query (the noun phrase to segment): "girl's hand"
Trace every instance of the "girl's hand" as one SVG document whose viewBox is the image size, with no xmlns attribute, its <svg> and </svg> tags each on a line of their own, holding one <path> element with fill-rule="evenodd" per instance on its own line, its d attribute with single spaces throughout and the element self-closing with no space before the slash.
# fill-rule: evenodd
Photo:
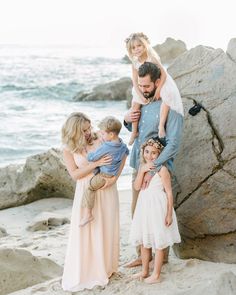
<svg viewBox="0 0 236 295">
<path fill-rule="evenodd" d="M 168 212 L 165 219 L 165 224 L 168 228 L 172 223 L 173 219 L 172 218 L 172 214 L 168 214 Z"/>
<path fill-rule="evenodd" d="M 148 162 L 144 164 L 141 166 L 141 169 L 143 173 L 148 172 L 155 169 L 155 166 L 153 162 Z"/>
<path fill-rule="evenodd" d="M 107 154 L 108 155 L 105 155 L 98 160 L 94 162 L 96 166 L 94 167 L 98 167 L 107 165 L 111 164 L 112 160 L 112 157 L 111 156 Z"/>
<path fill-rule="evenodd" d="M 108 187 L 113 185 L 115 182 L 116 184 L 117 178 L 118 177 L 114 176 L 109 178 L 107 177 L 105 178 L 104 176 L 105 181 L 106 181 L 104 185 L 101 189 L 104 189 Z"/>
</svg>

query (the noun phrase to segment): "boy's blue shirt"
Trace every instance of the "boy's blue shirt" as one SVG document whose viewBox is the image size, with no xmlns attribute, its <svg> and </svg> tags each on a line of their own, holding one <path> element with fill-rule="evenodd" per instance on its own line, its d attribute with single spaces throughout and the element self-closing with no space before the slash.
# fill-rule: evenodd
<svg viewBox="0 0 236 295">
<path fill-rule="evenodd" d="M 117 175 L 124 156 L 129 154 L 129 151 L 126 145 L 126 144 L 123 143 L 122 139 L 119 138 L 119 142 L 106 141 L 94 152 L 90 152 L 87 156 L 88 161 L 93 161 L 93 162 L 98 160 L 105 155 L 110 155 L 112 158 L 112 163 L 109 165 L 100 166 L 99 168 L 99 172 L 107 174 L 116 176 Z M 95 173 L 98 173 L 98 169 L 97 169 Z"/>
</svg>

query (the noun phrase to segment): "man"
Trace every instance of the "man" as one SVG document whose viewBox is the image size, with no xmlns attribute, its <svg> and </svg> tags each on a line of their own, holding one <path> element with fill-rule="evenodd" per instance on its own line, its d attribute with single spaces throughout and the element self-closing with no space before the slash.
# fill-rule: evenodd
<svg viewBox="0 0 236 295">
<path fill-rule="evenodd" d="M 133 182 L 136 177 L 140 159 L 140 147 L 145 141 L 151 138 L 157 138 L 161 141 L 165 147 L 159 157 L 154 162 L 156 168 L 155 171 L 149 172 L 145 175 L 142 187 L 142 189 L 147 188 L 152 178 L 156 172 L 160 170 L 161 166 L 164 164 L 173 175 L 173 161 L 179 149 L 181 139 L 183 123 L 183 116 L 180 114 L 170 109 L 169 112 L 166 124 L 166 137 L 162 139 L 158 138 L 158 129 L 160 117 L 161 100 L 156 100 L 154 97 L 155 92 L 160 82 L 160 77 L 161 73 L 159 68 L 154 63 L 146 62 L 141 65 L 138 71 L 138 81 L 139 87 L 145 98 L 149 100 L 148 104 L 142 106 L 141 111 L 141 117 L 138 111 L 134 112 L 131 109 L 125 116 L 125 126 L 131 131 L 131 122 L 139 120 L 139 134 L 134 143 L 131 154 L 130 161 L 130 166 L 134 169 L 133 176 Z M 136 205 L 139 192 L 135 190 L 132 185 L 132 199 L 131 212 L 133 216 Z M 139 258 L 127 265 L 127 267 L 133 267 L 141 264 L 141 259 Z"/>
</svg>

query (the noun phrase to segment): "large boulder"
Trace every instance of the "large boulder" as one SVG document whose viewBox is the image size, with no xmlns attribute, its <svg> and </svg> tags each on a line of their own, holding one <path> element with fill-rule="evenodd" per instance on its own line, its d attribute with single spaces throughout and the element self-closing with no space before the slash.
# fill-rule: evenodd
<svg viewBox="0 0 236 295">
<path fill-rule="evenodd" d="M 68 174 L 68 173 L 62 159 L 62 155 L 60 151 L 56 149 L 51 149 L 44 153 L 29 157 L 24 165 L 10 165 L 0 169 L 0 209 L 17 206 L 29 203 L 39 199 L 45 198 L 56 197 L 73 198 L 74 194 L 75 183 Z"/>
<path fill-rule="evenodd" d="M 158 44 L 153 47 L 153 49 L 157 52 L 160 57 L 162 63 L 165 64 L 169 64 L 173 62 L 176 57 L 177 57 L 186 51 L 187 51 L 186 45 L 183 41 L 174 39 L 169 37 L 162 44 Z M 127 55 L 123 57 L 122 61 L 126 63 L 132 63 Z"/>
<path fill-rule="evenodd" d="M 77 94 L 73 99 L 73 100 L 78 101 L 98 101 L 96 100 L 105 101 L 103 100 L 116 101 L 127 100 L 127 89 L 131 87 L 132 83 L 131 79 L 126 77 L 124 77 L 124 78 L 97 86 L 93 88 L 92 92 L 88 93 L 82 91 Z"/>
<path fill-rule="evenodd" d="M 202 46 L 198 46 L 178 57 L 168 70 L 176 82 L 183 98 L 185 110 L 185 122 L 181 149 L 175 162 L 177 175 L 181 190 L 175 201 L 180 231 L 182 238 L 181 244 L 174 247 L 176 253 L 182 258 L 194 257 L 207 260 L 231 263 L 236 263 L 236 171 L 236 79 L 236 64 L 232 57 L 227 54 L 222 50 Z M 188 111 L 196 102 L 202 105 L 201 111 L 195 116 L 191 116 Z M 236 42 L 234 46 L 230 46 L 230 52 L 236 52 Z"/>
<path fill-rule="evenodd" d="M 154 46 L 154 48 L 157 52 L 161 59 L 161 62 L 164 64 L 169 64 L 174 61 L 174 59 L 182 54 L 187 50 L 186 45 L 183 41 L 179 40 L 176 40 L 172 38 L 167 38 L 164 43 Z"/>
<path fill-rule="evenodd" d="M 25 250 L 1 247 L 0 250 L 0 294 L 8 294 L 15 291 L 29 287 L 34 285 L 51 279 L 62 275 L 62 267 L 57 264 L 51 260 L 47 258 L 40 258 L 33 256 L 30 252 Z"/>
</svg>

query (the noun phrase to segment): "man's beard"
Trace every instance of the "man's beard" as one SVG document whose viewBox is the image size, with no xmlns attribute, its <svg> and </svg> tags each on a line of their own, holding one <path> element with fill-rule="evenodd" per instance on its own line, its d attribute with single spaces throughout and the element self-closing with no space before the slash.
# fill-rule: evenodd
<svg viewBox="0 0 236 295">
<path fill-rule="evenodd" d="M 143 96 L 147 99 L 154 97 L 155 91 L 156 91 L 156 87 L 152 90 L 154 91 L 149 92 L 145 92 L 144 91 Z"/>
</svg>

